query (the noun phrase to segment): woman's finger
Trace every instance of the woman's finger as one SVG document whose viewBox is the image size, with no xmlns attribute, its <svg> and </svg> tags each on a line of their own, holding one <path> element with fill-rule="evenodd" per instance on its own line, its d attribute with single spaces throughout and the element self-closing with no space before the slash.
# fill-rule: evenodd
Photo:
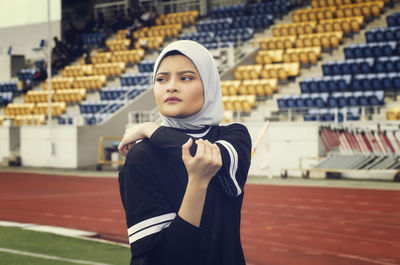
<svg viewBox="0 0 400 265">
<path fill-rule="evenodd" d="M 197 149 L 195 157 L 196 155 L 196 157 L 200 157 L 204 156 L 205 151 L 205 147 L 204 140 L 202 139 L 198 139 L 197 141 L 196 139 Z"/>
<path fill-rule="evenodd" d="M 212 144 L 212 151 L 213 161 L 217 163 L 219 165 L 223 163 L 221 163 L 220 152 L 219 148 L 216 144 Z"/>
<path fill-rule="evenodd" d="M 212 159 L 213 155 L 212 146 L 212 144 L 207 140 L 204 141 L 205 145 L 205 156 L 210 159 Z"/>
</svg>

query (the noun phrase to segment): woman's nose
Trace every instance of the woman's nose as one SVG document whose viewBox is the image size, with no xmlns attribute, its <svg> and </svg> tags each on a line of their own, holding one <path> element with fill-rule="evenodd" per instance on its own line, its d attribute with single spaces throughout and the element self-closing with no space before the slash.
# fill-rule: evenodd
<svg viewBox="0 0 400 265">
<path fill-rule="evenodd" d="M 175 87 L 177 86 L 168 86 L 167 91 L 170 92 L 176 92 L 179 90 Z"/>
<path fill-rule="evenodd" d="M 171 79 L 167 86 L 167 91 L 170 92 L 176 92 L 180 89 L 178 89 L 178 85 L 175 79 L 173 79 L 175 78 Z"/>
</svg>

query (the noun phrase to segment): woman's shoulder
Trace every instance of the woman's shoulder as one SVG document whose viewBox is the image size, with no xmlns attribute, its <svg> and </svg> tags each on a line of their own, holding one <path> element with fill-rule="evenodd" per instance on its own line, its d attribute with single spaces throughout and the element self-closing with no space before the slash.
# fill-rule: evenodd
<svg viewBox="0 0 400 265">
<path fill-rule="evenodd" d="M 126 161 L 129 163 L 133 163 L 136 161 L 144 161 L 144 159 L 151 158 L 156 153 L 153 149 L 155 148 L 149 144 L 147 139 L 144 140 L 139 142 L 134 145 L 129 151 L 126 157 Z"/>
<path fill-rule="evenodd" d="M 231 123 L 233 124 L 226 125 L 222 125 L 218 126 L 222 133 L 236 132 L 245 134 L 249 135 L 249 134 L 248 130 L 246 126 L 240 123 Z"/>
</svg>

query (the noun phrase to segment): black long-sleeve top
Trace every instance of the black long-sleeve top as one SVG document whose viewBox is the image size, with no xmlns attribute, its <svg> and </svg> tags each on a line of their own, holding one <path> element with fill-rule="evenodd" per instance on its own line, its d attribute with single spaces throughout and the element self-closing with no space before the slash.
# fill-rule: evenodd
<svg viewBox="0 0 400 265">
<path fill-rule="evenodd" d="M 120 192 L 126 215 L 129 239 L 132 255 L 131 264 L 140 265 L 164 264 L 217 265 L 241 265 L 245 263 L 240 237 L 240 226 L 243 191 L 250 165 L 251 147 L 251 141 L 247 128 L 240 124 L 234 124 L 227 126 L 214 126 L 195 131 L 185 131 L 162 126 L 154 132 L 150 139 L 146 139 L 136 144 L 128 153 L 125 164 L 119 175 Z M 199 229 L 177 215 L 186 189 L 188 177 L 186 169 L 182 160 L 182 145 L 188 141 L 189 137 L 206 139 L 220 147 L 223 164 L 221 168 L 209 183 Z M 194 156 L 197 145 L 193 143 L 190 151 Z"/>
</svg>

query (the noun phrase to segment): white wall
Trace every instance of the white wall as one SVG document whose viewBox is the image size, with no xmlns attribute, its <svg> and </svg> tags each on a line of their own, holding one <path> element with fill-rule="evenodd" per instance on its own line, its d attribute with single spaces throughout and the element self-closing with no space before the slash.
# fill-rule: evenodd
<svg viewBox="0 0 400 265">
<path fill-rule="evenodd" d="M 78 168 L 78 163 L 77 159 L 78 147 L 77 127 L 73 126 L 53 126 L 50 128 L 47 126 L 23 126 L 20 130 L 20 137 L 21 145 L 20 149 L 21 161 L 23 166 L 43 167 L 66 168 Z"/>
<path fill-rule="evenodd" d="M 300 166 L 300 160 L 304 158 L 317 158 L 325 154 L 319 138 L 318 132 L 320 123 L 288 122 L 271 122 L 267 132 L 256 151 L 253 157 L 249 175 L 258 176 L 280 176 L 282 170 L 289 169 L 291 176 L 300 176 L 301 172 L 298 170 Z M 264 124 L 249 124 L 248 127 L 254 146 Z"/>
<path fill-rule="evenodd" d="M 10 27 L 6 28 L 0 28 L 0 56 L 7 56 L 8 49 L 9 45 L 13 47 L 12 54 L 21 55 L 25 55 L 25 58 L 44 58 L 43 52 L 33 51 L 33 48 L 39 47 L 40 41 L 42 39 L 47 39 L 48 35 L 48 23 L 38 23 L 36 24 L 31 24 L 27 25 Z M 61 21 L 51 21 L 51 37 L 57 36 L 60 40 L 61 36 Z M 51 44 L 53 47 L 53 40 L 51 40 Z M 2 63 L 2 68 L 5 67 Z"/>
</svg>

